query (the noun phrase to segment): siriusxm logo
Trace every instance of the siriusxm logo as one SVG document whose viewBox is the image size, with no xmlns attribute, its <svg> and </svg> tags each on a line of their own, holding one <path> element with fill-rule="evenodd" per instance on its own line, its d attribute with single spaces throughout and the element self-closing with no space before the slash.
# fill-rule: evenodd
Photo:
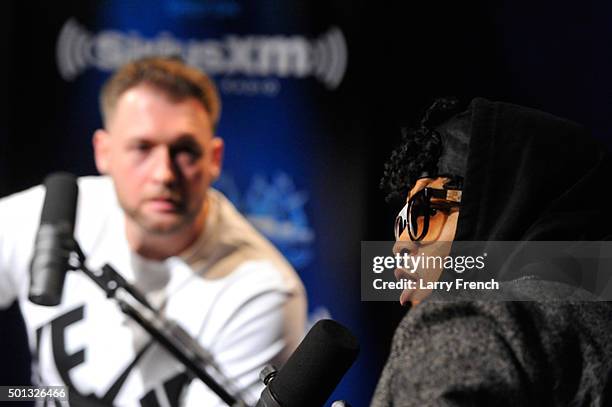
<svg viewBox="0 0 612 407">
<path fill-rule="evenodd" d="M 179 55 L 189 64 L 196 66 L 211 75 L 230 75 L 261 76 L 284 78 L 298 78 L 315 77 L 330 89 L 336 89 L 341 82 L 346 70 L 348 56 L 345 38 L 339 28 L 333 27 L 316 39 L 309 39 L 300 35 L 286 36 L 248 36 L 228 35 L 220 39 L 194 40 L 179 40 L 170 33 L 164 31 L 154 38 L 145 38 L 136 33 L 127 33 L 115 30 L 105 30 L 95 34 L 88 31 L 73 19 L 69 19 L 64 25 L 59 35 L 56 48 L 58 69 L 62 77 L 69 82 L 89 68 L 96 68 L 103 71 L 112 71 L 130 60 L 149 55 Z"/>
</svg>

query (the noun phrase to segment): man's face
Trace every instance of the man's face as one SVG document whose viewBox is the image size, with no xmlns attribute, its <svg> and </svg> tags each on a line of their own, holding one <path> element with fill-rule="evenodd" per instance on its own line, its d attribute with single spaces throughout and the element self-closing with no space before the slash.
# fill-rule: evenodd
<svg viewBox="0 0 612 407">
<path fill-rule="evenodd" d="M 439 256 L 443 257 L 448 255 L 450 251 L 450 242 L 454 241 L 459 213 L 458 207 L 450 210 L 434 210 L 430 212 L 428 231 L 420 241 L 413 241 L 409 235 L 407 227 L 398 237 L 393 249 L 395 254 L 407 251 L 412 255 Z M 402 278 L 417 280 L 417 287 L 421 286 L 418 280 L 423 280 L 424 283 L 438 281 L 443 269 L 430 269 L 420 269 L 413 273 L 403 269 L 397 269 L 394 274 L 398 280 Z M 420 179 L 410 191 L 406 200 L 407 202 L 418 192 L 427 187 L 431 188 L 442 189 L 448 178 L 440 177 L 435 179 L 428 178 Z M 414 290 L 404 289 L 400 297 L 400 302 L 403 306 L 410 301 L 415 306 L 430 294 L 431 290 L 418 288 Z M 431 203 L 435 204 L 439 199 L 431 197 Z"/>
<path fill-rule="evenodd" d="M 93 137 L 96 163 L 99 172 L 112 177 L 119 201 L 127 216 L 127 220 L 144 232 L 155 234 L 171 234 L 190 229 L 202 213 L 208 187 L 219 175 L 222 161 L 223 143 L 221 139 L 214 136 L 209 114 L 195 98 L 188 98 L 177 102 L 170 100 L 165 93 L 149 85 L 141 84 L 126 91 L 119 97 L 115 109 L 109 117 L 106 130 L 98 130 Z"/>
</svg>

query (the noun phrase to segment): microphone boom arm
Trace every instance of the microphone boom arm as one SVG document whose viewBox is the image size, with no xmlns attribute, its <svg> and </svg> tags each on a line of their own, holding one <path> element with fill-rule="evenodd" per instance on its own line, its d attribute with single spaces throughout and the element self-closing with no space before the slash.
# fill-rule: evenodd
<svg viewBox="0 0 612 407">
<path fill-rule="evenodd" d="M 71 269 L 80 270 L 92 280 L 106 293 L 107 297 L 115 300 L 122 312 L 131 318 L 147 332 L 172 355 L 184 365 L 192 375 L 198 378 L 206 385 L 230 407 L 247 407 L 245 401 L 241 399 L 238 391 L 234 390 L 232 395 L 206 371 L 206 366 L 212 366 L 223 377 L 222 373 L 210 354 L 179 325 L 172 321 L 168 320 L 156 310 L 136 288 L 130 284 L 115 270 L 108 264 L 103 266 L 101 270 L 91 270 L 85 265 L 86 258 L 78 243 L 74 239 L 74 252 L 78 258 L 71 257 L 70 262 Z M 232 383 L 226 378 L 225 385 L 229 387 Z"/>
</svg>

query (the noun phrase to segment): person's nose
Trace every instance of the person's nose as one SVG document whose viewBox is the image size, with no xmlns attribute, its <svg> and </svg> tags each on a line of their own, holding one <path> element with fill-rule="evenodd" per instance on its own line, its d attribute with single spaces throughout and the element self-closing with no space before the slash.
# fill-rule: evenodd
<svg viewBox="0 0 612 407">
<path fill-rule="evenodd" d="M 175 183 L 177 179 L 176 168 L 169 148 L 165 146 L 160 146 L 156 152 L 152 177 L 154 181 L 161 184 L 168 185 Z"/>
<path fill-rule="evenodd" d="M 393 247 L 393 255 L 407 253 L 409 254 L 416 253 L 421 245 L 419 242 L 414 241 L 407 239 L 409 240 L 397 240 Z"/>
</svg>

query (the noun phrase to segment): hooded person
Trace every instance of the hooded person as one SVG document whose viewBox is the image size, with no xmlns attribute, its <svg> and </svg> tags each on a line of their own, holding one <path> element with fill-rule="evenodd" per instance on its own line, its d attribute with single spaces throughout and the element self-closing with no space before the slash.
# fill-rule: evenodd
<svg viewBox="0 0 612 407">
<path fill-rule="evenodd" d="M 428 110 L 419 128 L 404 132 L 402 143 L 391 155 L 381 184 L 390 192 L 388 197 L 409 197 L 396 222 L 396 241 L 423 247 L 437 241 L 453 241 L 452 256 L 460 242 L 477 242 L 480 249 L 508 242 L 513 254 L 493 263 L 504 294 L 493 300 L 485 294 L 461 300 L 437 301 L 437 293 L 404 290 L 400 302 L 414 305 L 396 329 L 389 358 L 378 383 L 371 406 L 476 405 L 611 405 L 612 401 L 612 308 L 611 302 L 597 301 L 602 282 L 569 259 L 558 262 L 522 256 L 530 243 L 547 241 L 582 242 L 611 240 L 612 220 L 606 210 L 612 194 L 606 187 L 612 174 L 610 154 L 579 125 L 533 109 L 476 98 L 466 107 L 455 100 L 440 99 Z M 448 279 L 448 273 L 436 278 Z"/>
</svg>

